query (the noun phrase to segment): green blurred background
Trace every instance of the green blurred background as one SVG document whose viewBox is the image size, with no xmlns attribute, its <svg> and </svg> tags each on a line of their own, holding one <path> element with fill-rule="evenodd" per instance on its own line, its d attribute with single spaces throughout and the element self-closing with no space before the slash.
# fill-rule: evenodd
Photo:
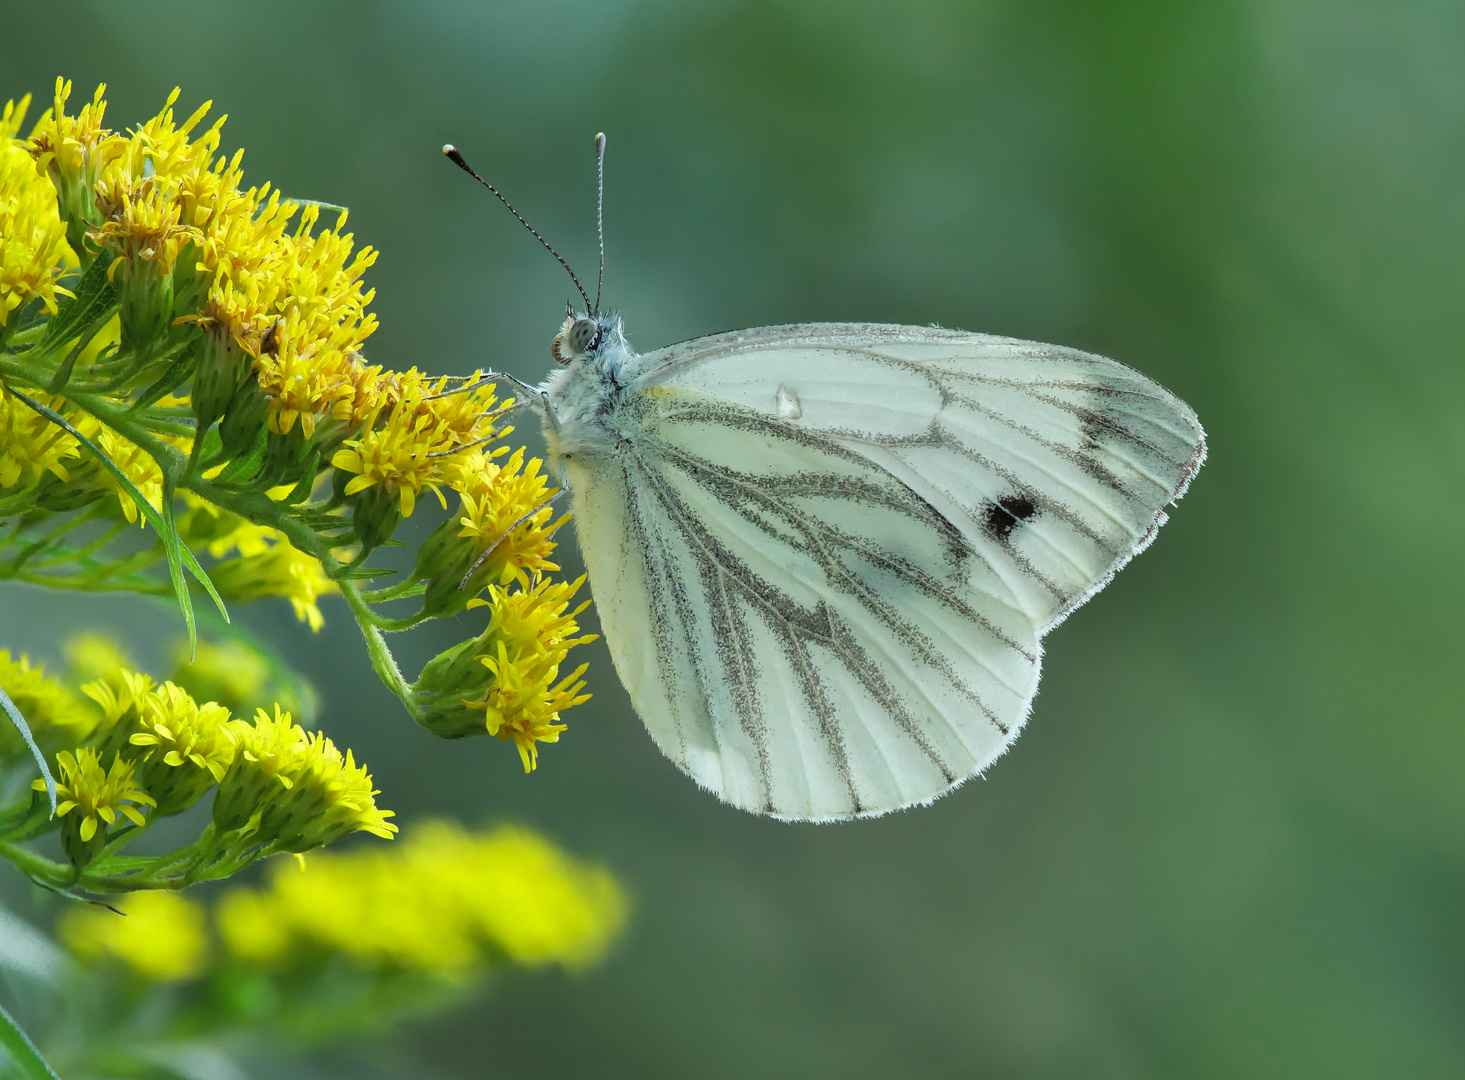
<svg viewBox="0 0 1465 1080">
<path fill-rule="evenodd" d="M 528 778 L 510 747 L 486 739 L 448 745 L 415 730 L 374 678 L 344 608 L 314 637 L 273 605 L 250 617 L 321 689 L 324 727 L 359 750 L 404 822 L 435 813 L 523 820 L 613 867 L 635 894 L 634 927 L 610 962 L 585 977 L 507 975 L 483 1002 L 311 1075 L 666 1078 L 819 1077 L 1457 1077 L 1465 1075 L 1465 725 L 1461 724 L 1464 520 L 1465 6 L 1448 0 L 1256 0 L 1252 2 L 555 0 L 533 2 L 5 3 L 0 18 L 0 100 L 71 76 L 81 97 L 106 80 L 114 127 L 150 116 L 178 83 L 183 111 L 213 97 L 251 180 L 350 207 L 357 238 L 380 248 L 373 361 L 458 373 L 486 363 L 537 380 L 570 289 L 557 265 L 437 152 L 454 141 L 582 271 L 594 276 L 593 132 L 608 131 L 607 294 L 641 349 L 723 329 L 806 319 L 938 323 L 1094 349 L 1151 374 L 1194 405 L 1211 434 L 1211 460 L 1153 548 L 1050 638 L 1046 678 L 1028 732 L 990 774 L 926 809 L 832 828 L 779 825 L 719 806 L 661 759 L 628 706 L 600 644 L 589 648 L 595 697 Z M 58 602 L 6 588 L 2 643 L 46 653 L 64 627 L 103 621 L 143 641 L 176 631 L 176 615 L 111 601 Z M 414 663 L 466 631 L 448 626 L 403 642 Z"/>
</svg>

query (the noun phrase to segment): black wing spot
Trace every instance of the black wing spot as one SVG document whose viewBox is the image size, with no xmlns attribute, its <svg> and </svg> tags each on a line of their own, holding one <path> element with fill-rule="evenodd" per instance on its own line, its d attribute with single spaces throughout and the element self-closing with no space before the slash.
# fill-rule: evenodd
<svg viewBox="0 0 1465 1080">
<path fill-rule="evenodd" d="M 1037 507 L 1027 496 L 1015 495 L 1004 497 L 986 508 L 984 516 L 984 525 L 987 531 L 1000 541 L 1006 542 L 1019 524 L 1028 520 L 1037 513 Z"/>
</svg>

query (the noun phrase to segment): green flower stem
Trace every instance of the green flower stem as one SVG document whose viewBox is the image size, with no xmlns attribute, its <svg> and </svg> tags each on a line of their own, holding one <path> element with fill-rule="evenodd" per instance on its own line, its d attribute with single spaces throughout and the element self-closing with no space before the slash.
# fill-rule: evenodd
<svg viewBox="0 0 1465 1080">
<path fill-rule="evenodd" d="M 16 843 L 8 842 L 0 842 L 0 856 L 11 862 L 25 874 L 48 885 L 59 888 L 67 888 L 76 882 L 77 874 L 72 867 L 48 859 Z"/>
<path fill-rule="evenodd" d="M 363 590 L 361 596 L 369 603 L 379 603 L 421 595 L 427 590 L 427 583 L 418 579 L 414 576 L 395 585 L 375 590 Z"/>
<path fill-rule="evenodd" d="M 37 569 L 41 569 L 85 558 L 99 550 L 121 533 L 129 524 L 124 518 L 116 522 L 95 539 L 82 547 L 65 555 L 31 564 Z M 87 511 L 98 508 L 98 503 Z M 90 516 L 100 516 L 100 508 L 97 513 Z"/>
<path fill-rule="evenodd" d="M 0 1045 L 4 1046 L 28 1080 L 59 1080 L 58 1075 L 52 1070 L 28 1036 L 4 1008 L 0 1006 Z"/>
<path fill-rule="evenodd" d="M 40 538 L 25 545 L 10 561 L 7 567 L 0 568 L 0 578 L 12 577 L 21 567 L 53 542 L 78 527 L 97 517 L 99 509 L 99 505 L 94 503 L 83 512 L 63 519 L 60 523 Z M 38 567 L 53 565 L 55 561 L 36 563 Z"/>
<path fill-rule="evenodd" d="M 415 720 L 419 719 L 419 710 L 414 701 L 412 692 L 376 623 L 377 617 L 368 606 L 351 581 L 340 581 L 339 585 L 357 621 L 367 645 L 371 663 L 379 678 L 400 700 Z"/>
<path fill-rule="evenodd" d="M 424 611 L 410 616 L 399 618 L 389 618 L 379 615 L 374 612 L 370 613 L 375 626 L 385 632 L 398 632 L 410 629 L 433 617 L 430 613 Z"/>
</svg>

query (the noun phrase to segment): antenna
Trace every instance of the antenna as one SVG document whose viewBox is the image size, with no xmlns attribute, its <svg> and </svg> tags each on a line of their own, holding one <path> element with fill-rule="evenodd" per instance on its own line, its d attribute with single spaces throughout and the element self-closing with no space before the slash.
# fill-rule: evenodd
<svg viewBox="0 0 1465 1080">
<path fill-rule="evenodd" d="M 542 244 L 567 272 L 585 302 L 587 309 L 591 307 L 589 297 L 574 272 L 564 258 L 531 226 L 493 185 L 472 169 L 456 148 L 451 144 L 447 144 L 443 146 L 443 154 L 460 168 L 471 176 L 498 198 L 521 224 Z"/>
<path fill-rule="evenodd" d="M 595 146 L 597 161 L 597 225 L 599 244 L 599 268 L 595 309 L 595 313 L 598 317 L 603 283 L 605 257 L 603 223 L 604 161 L 607 143 L 604 132 L 595 135 Z"/>
</svg>

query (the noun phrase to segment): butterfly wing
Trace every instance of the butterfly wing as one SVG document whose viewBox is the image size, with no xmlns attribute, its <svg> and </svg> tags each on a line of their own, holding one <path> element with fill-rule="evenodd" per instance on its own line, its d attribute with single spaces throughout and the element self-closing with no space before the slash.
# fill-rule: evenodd
<svg viewBox="0 0 1465 1080">
<path fill-rule="evenodd" d="M 931 800 L 989 764 L 1017 736 L 1037 687 L 1042 635 L 1148 543 L 1204 457 L 1203 433 L 1191 409 L 1151 380 L 1113 361 L 1075 351 L 983 335 L 911 327 L 811 324 L 719 334 L 635 358 L 627 370 L 631 391 L 617 411 L 620 449 L 570 465 L 581 537 L 608 643 L 634 703 L 660 747 L 699 783 L 739 807 L 787 818 L 827 820 L 870 815 Z"/>
</svg>

